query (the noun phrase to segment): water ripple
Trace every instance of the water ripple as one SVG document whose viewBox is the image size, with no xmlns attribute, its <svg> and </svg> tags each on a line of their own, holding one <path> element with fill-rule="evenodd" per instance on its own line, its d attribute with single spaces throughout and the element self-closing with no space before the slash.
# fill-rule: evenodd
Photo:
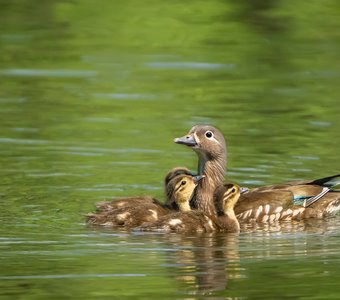
<svg viewBox="0 0 340 300">
<path fill-rule="evenodd" d="M 0 71 L 0 76 L 21 77 L 51 77 L 72 78 L 77 78 L 92 77 L 97 75 L 96 71 L 71 70 L 49 70 L 29 69 L 6 69 L 8 70 L 4 70 Z"/>
<path fill-rule="evenodd" d="M 186 69 L 191 70 L 189 69 L 204 70 L 231 70 L 235 68 L 235 64 L 221 64 L 215 63 L 193 62 L 151 62 L 149 63 L 145 63 L 144 65 L 149 68 L 156 69 Z"/>
<path fill-rule="evenodd" d="M 7 143 L 24 144 L 45 144 L 49 142 L 45 140 L 23 139 L 7 138 L 0 138 L 0 143 Z"/>
<path fill-rule="evenodd" d="M 105 99 L 124 100 L 155 100 L 156 98 L 156 96 L 151 94 L 137 94 L 119 93 L 98 93 L 93 95 L 96 97 L 101 99 Z"/>
<path fill-rule="evenodd" d="M 56 173 L 30 173 L 26 174 L 26 176 L 31 177 L 55 177 L 66 176 L 70 176 L 83 177 L 90 176 L 90 174 L 75 174 L 59 172 L 54 172 Z"/>
</svg>

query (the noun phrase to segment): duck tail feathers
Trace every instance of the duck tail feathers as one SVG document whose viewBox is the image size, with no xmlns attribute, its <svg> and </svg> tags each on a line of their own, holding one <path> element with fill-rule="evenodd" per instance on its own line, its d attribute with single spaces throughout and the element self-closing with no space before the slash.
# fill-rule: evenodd
<svg viewBox="0 0 340 300">
<path fill-rule="evenodd" d="M 336 174 L 338 175 L 335 175 L 319 179 L 313 180 L 315 181 L 310 182 L 310 184 L 315 184 L 320 186 L 324 186 L 329 188 L 333 188 L 340 184 L 340 174 Z"/>
</svg>

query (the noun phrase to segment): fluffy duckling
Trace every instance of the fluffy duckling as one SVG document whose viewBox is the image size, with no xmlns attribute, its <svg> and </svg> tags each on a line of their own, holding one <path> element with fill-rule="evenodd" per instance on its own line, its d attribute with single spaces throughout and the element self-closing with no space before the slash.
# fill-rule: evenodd
<svg viewBox="0 0 340 300">
<path fill-rule="evenodd" d="M 100 202 L 96 203 L 96 213 L 103 212 L 110 212 L 115 210 L 133 206 L 134 207 L 147 204 L 158 202 L 159 201 L 150 196 L 135 196 L 131 197 L 127 197 L 119 200 L 105 201 Z M 173 207 L 172 203 L 176 203 L 171 198 L 169 194 L 167 194 L 171 192 L 171 189 L 167 189 L 167 186 L 171 180 L 177 176 L 182 174 L 187 175 L 194 175 L 187 168 L 183 167 L 175 167 L 168 172 L 164 180 L 164 188 L 166 195 L 166 199 L 165 206 L 171 208 L 178 209 L 178 207 Z"/>
<path fill-rule="evenodd" d="M 240 187 L 237 185 L 231 183 L 218 186 L 214 194 L 214 201 L 216 213 L 215 215 L 208 215 L 199 210 L 194 210 L 169 214 L 160 218 L 156 221 L 151 223 L 145 223 L 137 229 L 147 231 L 163 231 L 168 232 L 172 231 L 179 232 L 214 232 L 218 231 L 238 233 L 240 229 L 239 223 L 234 212 L 234 207 L 238 200 L 240 195 Z M 189 205 L 190 198 L 187 197 L 186 200 Z M 186 197 L 183 195 L 182 200 Z M 179 196 L 176 201 L 180 198 Z"/>
<path fill-rule="evenodd" d="M 235 207 L 235 212 L 238 218 L 246 221 L 253 220 L 261 222 L 305 218 L 320 218 L 334 214 L 340 210 L 340 194 L 339 190 L 333 190 L 340 182 L 340 174 L 315 180 L 290 182 L 281 184 L 261 187 L 253 189 L 241 194 L 240 199 Z M 188 134 L 180 138 L 176 138 L 173 142 L 186 145 L 192 148 L 197 154 L 199 159 L 198 168 L 198 174 L 206 176 L 198 186 L 193 197 L 193 206 L 198 208 L 209 214 L 214 213 L 213 206 L 213 193 L 217 186 L 223 183 L 226 169 L 227 157 L 227 150 L 225 140 L 220 131 L 214 127 L 206 125 L 196 125 L 190 130 Z"/>
<path fill-rule="evenodd" d="M 214 193 L 214 200 L 216 211 L 217 216 L 216 221 L 219 231 L 232 232 L 236 233 L 240 231 L 240 227 L 239 222 L 235 214 L 234 208 L 239 199 L 241 192 L 241 188 L 235 184 L 228 183 L 218 186 Z"/>
<path fill-rule="evenodd" d="M 88 215 L 88 223 L 91 224 L 109 226 L 122 226 L 130 228 L 139 226 L 145 222 L 151 222 L 155 221 L 160 217 L 168 214 L 173 211 L 167 206 L 162 204 L 157 200 L 153 199 L 152 203 L 149 201 L 140 205 L 131 206 L 126 206 L 116 209 Z M 186 174 L 175 175 L 167 184 L 166 193 L 171 199 L 174 198 L 180 210 L 184 211 L 191 210 L 187 199 L 190 199 L 196 186 L 203 176 L 194 176 Z"/>
</svg>

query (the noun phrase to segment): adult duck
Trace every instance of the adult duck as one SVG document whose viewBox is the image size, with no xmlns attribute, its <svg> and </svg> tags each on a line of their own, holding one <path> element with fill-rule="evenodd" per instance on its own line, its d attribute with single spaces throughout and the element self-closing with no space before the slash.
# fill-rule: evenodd
<svg viewBox="0 0 340 300">
<path fill-rule="evenodd" d="M 145 223 L 137 229 L 139 230 L 148 231 L 163 231 L 168 232 L 172 231 L 177 232 L 214 232 L 219 231 L 237 233 L 240 231 L 240 226 L 234 211 L 234 207 L 240 196 L 240 189 L 238 185 L 228 183 L 220 186 L 215 190 L 213 198 L 215 213 L 214 215 L 209 215 L 199 210 L 182 211 L 166 215 L 153 222 Z M 175 199 L 176 203 L 180 197 L 182 200 L 186 199 L 187 203 L 187 207 L 191 207 L 189 205 L 190 198 L 184 195 Z M 176 204 L 180 206 L 180 202 Z"/>
<path fill-rule="evenodd" d="M 123 226 L 129 228 L 139 226 L 145 222 L 150 222 L 155 221 L 160 217 L 174 211 L 167 204 L 163 204 L 157 200 L 151 197 L 139 197 L 133 198 L 131 197 L 127 199 L 119 200 L 125 205 L 121 205 L 116 208 L 112 208 L 115 203 L 111 203 L 112 205 L 106 210 L 102 210 L 87 215 L 87 224 L 109 226 Z M 167 182 L 166 189 L 166 193 L 171 200 L 176 202 L 181 211 L 186 211 L 191 209 L 187 200 L 191 198 L 194 190 L 198 183 L 204 176 L 193 176 L 188 174 L 184 173 L 175 174 L 172 179 Z"/>
<path fill-rule="evenodd" d="M 241 194 L 240 198 L 235 207 L 235 212 L 238 218 L 249 221 L 254 220 L 262 222 L 286 219 L 309 218 L 322 218 L 329 215 L 334 214 L 340 210 L 340 192 L 331 190 L 340 183 L 340 174 L 337 175 L 310 181 L 298 181 L 261 187 L 249 190 Z M 186 145 L 192 148 L 197 154 L 199 159 L 198 166 L 198 173 L 205 176 L 196 189 L 192 205 L 200 209 L 209 214 L 214 214 L 213 195 L 215 188 L 223 183 L 226 170 L 227 154 L 226 142 L 221 132 L 214 127 L 206 125 L 196 125 L 190 130 L 188 134 L 180 138 L 176 138 L 173 142 Z"/>
</svg>

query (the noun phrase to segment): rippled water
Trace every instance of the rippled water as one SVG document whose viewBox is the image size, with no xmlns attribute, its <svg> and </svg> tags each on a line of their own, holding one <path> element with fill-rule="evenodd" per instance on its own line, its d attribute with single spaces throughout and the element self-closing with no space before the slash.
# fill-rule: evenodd
<svg viewBox="0 0 340 300">
<path fill-rule="evenodd" d="M 303 223 L 284 223 L 273 226 L 259 225 L 255 228 L 243 228 L 241 235 L 190 235 L 139 233 L 86 227 L 83 215 L 94 209 L 94 202 L 117 197 L 146 194 L 163 199 L 163 176 L 171 167 L 182 165 L 195 170 L 198 158 L 189 149 L 173 144 L 173 138 L 185 134 L 193 124 L 207 123 L 220 127 L 228 142 L 228 178 L 245 186 L 254 186 L 294 179 L 318 178 L 339 173 L 340 120 L 339 116 L 340 68 L 339 4 L 335 1 L 270 1 L 212 1 L 208 2 L 138 1 L 108 1 L 99 5 L 90 1 L 1 1 L 0 20 L 0 176 L 0 299 L 118 298 L 161 299 L 240 299 L 271 299 L 284 298 L 339 299 L 340 216 L 328 220 Z"/>
</svg>

